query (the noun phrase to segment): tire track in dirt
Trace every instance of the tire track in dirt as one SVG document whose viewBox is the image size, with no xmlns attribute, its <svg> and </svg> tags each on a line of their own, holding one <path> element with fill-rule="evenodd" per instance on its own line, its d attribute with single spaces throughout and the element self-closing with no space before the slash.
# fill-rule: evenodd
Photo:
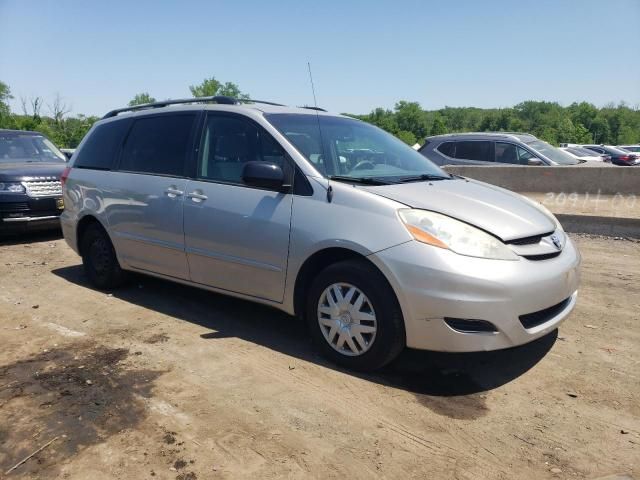
<svg viewBox="0 0 640 480">
<path fill-rule="evenodd" d="M 450 461 L 464 459 L 467 465 L 472 465 L 481 470 L 476 472 L 477 475 L 485 475 L 506 474 L 499 459 L 491 452 L 480 445 L 479 440 L 474 442 L 477 449 L 487 452 L 490 458 L 468 454 L 468 443 L 459 447 L 450 444 L 432 440 L 406 426 L 388 419 L 380 413 L 377 405 L 367 400 L 365 396 L 357 394 L 349 387 L 347 395 L 342 389 L 338 397 L 334 391 L 312 380 L 308 375 L 300 374 L 298 369 L 290 369 L 287 358 L 274 356 L 272 351 L 259 346 L 249 345 L 233 345 L 225 348 L 224 355 L 232 358 L 252 370 L 259 364 L 261 374 L 268 374 L 271 381 L 277 381 L 291 388 L 296 388 L 302 393 L 313 392 L 316 398 L 325 404 L 349 413 L 350 418 L 355 418 L 364 425 L 372 425 L 372 417 L 380 426 L 400 440 L 408 443 L 416 453 L 426 453 L 442 458 L 442 471 L 450 472 Z M 183 358 L 184 362 L 176 362 L 175 367 L 186 371 L 204 380 L 211 381 L 211 377 L 181 366 L 189 363 L 189 357 L 172 348 L 172 355 Z M 445 426 L 442 422 L 435 420 L 438 431 L 447 432 L 452 428 L 452 423 Z M 362 406 L 357 411 L 351 408 L 355 404 Z M 164 348 L 170 348 L 171 344 L 165 344 Z M 320 368 L 311 364 L 311 368 Z M 464 439 L 464 433 L 459 437 Z M 288 380 L 284 374 L 288 375 Z"/>
</svg>

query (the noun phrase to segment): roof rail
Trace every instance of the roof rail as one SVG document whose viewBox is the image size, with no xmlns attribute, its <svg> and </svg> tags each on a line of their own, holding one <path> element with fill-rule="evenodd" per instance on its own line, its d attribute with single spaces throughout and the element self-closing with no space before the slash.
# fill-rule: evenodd
<svg viewBox="0 0 640 480">
<path fill-rule="evenodd" d="M 300 107 L 297 108 L 300 108 L 319 111 L 326 112 L 327 112 L 327 110 L 323 108 L 315 106 L 304 106 Z"/>
<path fill-rule="evenodd" d="M 143 104 L 116 109 L 110 111 L 101 118 L 106 119 L 116 116 L 120 113 L 159 108 L 165 107 L 169 105 L 179 104 L 202 103 L 212 103 L 232 105 L 236 105 L 242 103 L 260 103 L 275 106 L 284 106 L 284 105 L 272 102 L 252 99 L 239 99 L 228 96 L 209 96 L 205 97 L 196 97 L 181 99 L 168 100 Z"/>
</svg>

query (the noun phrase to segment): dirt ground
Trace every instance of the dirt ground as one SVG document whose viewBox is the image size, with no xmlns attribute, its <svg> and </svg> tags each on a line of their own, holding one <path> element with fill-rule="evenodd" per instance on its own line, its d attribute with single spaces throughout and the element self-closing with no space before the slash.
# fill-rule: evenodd
<svg viewBox="0 0 640 480">
<path fill-rule="evenodd" d="M 301 322 L 271 309 L 150 278 L 135 276 L 131 285 L 110 295 L 89 288 L 77 257 L 57 235 L 40 236 L 0 243 L 0 478 L 130 479 L 305 478 L 398 478 L 493 479 L 596 478 L 616 474 L 639 478 L 640 450 L 640 244 L 629 241 L 580 236 L 576 238 L 584 258 L 582 285 L 577 309 L 556 333 L 520 348 L 499 352 L 459 355 L 409 351 L 382 372 L 363 376 L 333 367 L 314 353 Z M 44 449 L 7 475 L 8 469 L 44 445 Z"/>
</svg>

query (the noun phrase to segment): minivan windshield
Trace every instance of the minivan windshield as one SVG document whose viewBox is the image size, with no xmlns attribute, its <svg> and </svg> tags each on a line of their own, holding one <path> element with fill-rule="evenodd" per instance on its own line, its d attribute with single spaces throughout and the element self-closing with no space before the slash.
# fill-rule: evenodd
<svg viewBox="0 0 640 480">
<path fill-rule="evenodd" d="M 296 149 L 310 161 L 320 173 L 328 177 L 348 181 L 377 180 L 383 182 L 417 181 L 439 179 L 449 179 L 449 175 L 419 153 L 392 135 L 370 124 L 351 118 L 323 115 L 295 114 L 274 114 L 265 114 L 266 119 L 294 145 Z"/>
<path fill-rule="evenodd" d="M 575 165 L 581 163 L 581 162 L 567 153 L 541 140 L 537 140 L 526 143 L 530 148 L 556 163 L 562 165 Z"/>
<path fill-rule="evenodd" d="M 55 146 L 52 142 L 43 136 L 35 135 L 26 135 L 16 134 L 4 135 L 0 132 L 0 163 L 21 163 L 44 162 L 57 162 L 64 163 L 66 158 Z"/>
</svg>

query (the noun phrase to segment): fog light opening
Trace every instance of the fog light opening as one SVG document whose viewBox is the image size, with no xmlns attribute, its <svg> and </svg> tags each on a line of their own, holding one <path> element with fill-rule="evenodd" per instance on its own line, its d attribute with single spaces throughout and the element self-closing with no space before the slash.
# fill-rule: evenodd
<svg viewBox="0 0 640 480">
<path fill-rule="evenodd" d="M 494 334 L 498 333 L 498 329 L 490 322 L 483 320 L 461 319 L 457 318 L 445 317 L 444 320 L 449 327 L 461 333 L 492 333 Z"/>
</svg>

